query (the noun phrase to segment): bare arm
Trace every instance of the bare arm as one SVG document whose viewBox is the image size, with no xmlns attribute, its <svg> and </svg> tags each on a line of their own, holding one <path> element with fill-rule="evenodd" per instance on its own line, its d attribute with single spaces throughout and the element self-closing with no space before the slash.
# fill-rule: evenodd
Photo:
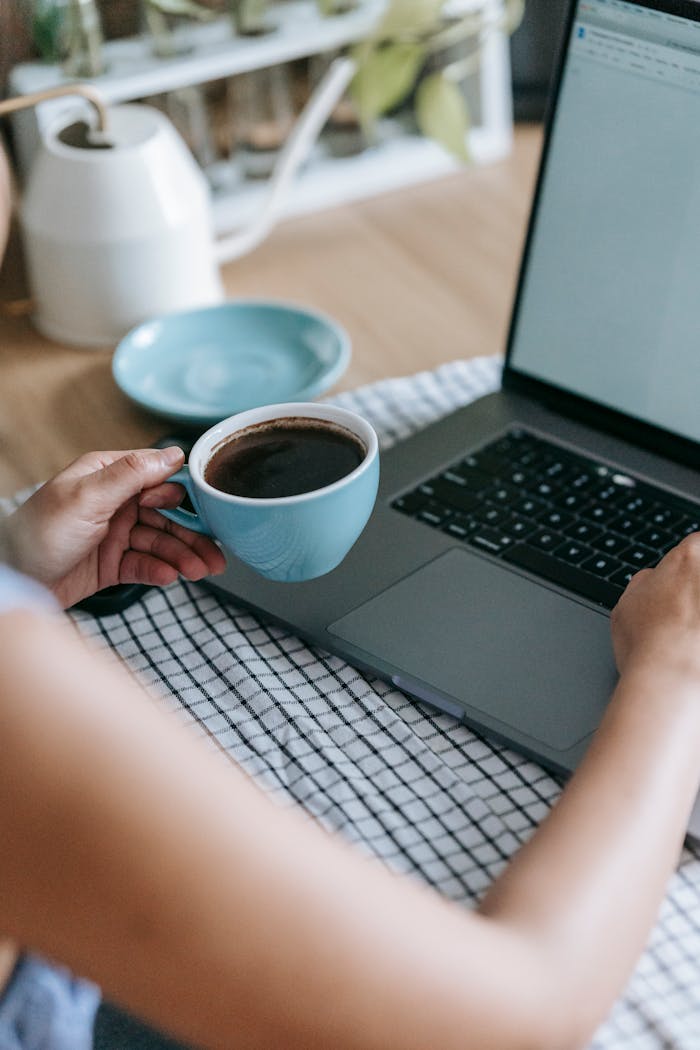
<svg viewBox="0 0 700 1050">
<path fill-rule="evenodd" d="M 698 787 L 700 764 L 700 534 L 695 534 L 671 551 L 656 570 L 637 574 L 613 614 L 613 635 L 621 680 L 590 750 L 556 808 L 483 901 L 481 912 L 536 935 L 541 949 L 562 967 L 558 979 L 566 1009 L 572 1009 L 583 1038 L 607 1010 L 645 944 L 668 879 L 679 852 Z M 577 1001 L 576 988 L 586 988 L 586 996 Z"/>
<path fill-rule="evenodd" d="M 616 620 L 616 640 L 623 677 L 593 748 L 551 816 L 490 892 L 478 913 L 468 913 L 408 880 L 395 878 L 291 812 L 277 809 L 238 771 L 207 753 L 191 736 L 147 702 L 124 673 L 87 654 L 66 629 L 23 613 L 5 617 L 0 632 L 0 664 L 3 668 L 0 782 L 1 929 L 99 981 L 109 995 L 155 1023 L 201 1046 L 303 1050 L 466 1048 L 561 1048 L 583 1045 L 620 990 L 646 938 L 677 855 L 698 781 L 700 717 L 700 538 L 695 537 L 633 585 Z"/>
</svg>

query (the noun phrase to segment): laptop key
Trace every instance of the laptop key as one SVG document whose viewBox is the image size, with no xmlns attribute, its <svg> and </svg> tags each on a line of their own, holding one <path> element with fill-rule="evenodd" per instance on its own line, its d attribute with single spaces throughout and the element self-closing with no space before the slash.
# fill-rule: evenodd
<svg viewBox="0 0 700 1050">
<path fill-rule="evenodd" d="M 467 482 L 463 476 L 451 470 L 445 470 L 441 476 L 441 479 L 460 486 L 466 486 Z"/>
<path fill-rule="evenodd" d="M 515 539 L 524 539 L 538 530 L 538 525 L 533 521 L 518 515 L 511 515 L 503 524 L 503 530 Z"/>
<path fill-rule="evenodd" d="M 492 502 L 504 504 L 511 504 L 515 502 L 520 494 L 518 490 L 515 486 L 506 483 L 502 483 L 488 489 L 485 495 L 488 500 Z"/>
<path fill-rule="evenodd" d="M 595 475 L 586 471 L 581 471 L 573 476 L 568 484 L 572 489 L 579 490 L 587 489 L 593 484 L 596 479 Z"/>
<path fill-rule="evenodd" d="M 438 505 L 429 505 L 418 512 L 415 516 L 417 520 L 434 527 L 441 527 L 450 516 L 450 509 L 442 508 Z"/>
<path fill-rule="evenodd" d="M 542 529 L 528 539 L 528 544 L 541 550 L 552 551 L 562 544 L 565 539 L 563 535 L 552 530 L 546 530 Z"/>
<path fill-rule="evenodd" d="M 443 531 L 457 539 L 464 540 L 479 528 L 478 524 L 466 518 L 456 515 L 447 522 L 443 527 Z"/>
<path fill-rule="evenodd" d="M 564 484 L 577 474 L 576 470 L 570 463 L 558 458 L 544 468 L 544 474 L 546 480 L 554 481 L 560 485 Z"/>
<path fill-rule="evenodd" d="M 501 554 L 513 542 L 510 537 L 494 529 L 486 527 L 481 527 L 472 533 L 466 540 L 474 546 L 493 554 Z"/>
<path fill-rule="evenodd" d="M 551 499 L 560 488 L 560 487 L 555 480 L 537 482 L 531 490 L 531 494 L 536 498 L 548 500 Z"/>
<path fill-rule="evenodd" d="M 503 561 L 510 563 L 576 594 L 603 606 L 608 609 L 613 609 L 624 589 L 620 586 L 609 582 L 525 544 L 516 544 L 503 553 Z"/>
<path fill-rule="evenodd" d="M 481 492 L 486 488 L 493 484 L 493 477 L 489 474 L 472 466 L 467 460 L 451 466 L 450 471 L 460 476 L 468 488 L 474 492 Z"/>
<path fill-rule="evenodd" d="M 629 567 L 625 567 L 612 575 L 609 582 L 624 588 L 626 588 L 633 577 L 640 570 Z"/>
<path fill-rule="evenodd" d="M 686 517 L 683 521 L 676 526 L 682 537 L 700 531 L 700 518 L 694 518 Z"/>
<path fill-rule="evenodd" d="M 641 545 L 633 545 L 626 550 L 622 556 L 623 560 L 628 563 L 637 567 L 637 569 L 652 567 L 656 565 L 660 559 L 660 552 Z"/>
<path fill-rule="evenodd" d="M 503 481 L 516 487 L 529 486 L 534 482 L 535 475 L 530 471 L 519 468 L 515 468 L 503 473 Z"/>
<path fill-rule="evenodd" d="M 527 433 L 523 430 L 516 428 L 512 428 L 504 437 L 497 440 L 491 447 L 496 452 L 517 453 L 518 449 L 524 448 L 533 444 L 535 440 Z"/>
<path fill-rule="evenodd" d="M 651 508 L 653 501 L 647 497 L 637 495 L 627 499 L 623 499 L 618 506 L 621 512 L 640 516 L 646 511 Z"/>
<path fill-rule="evenodd" d="M 534 447 L 526 450 L 522 455 L 518 456 L 518 463 L 523 467 L 527 469 L 531 469 L 541 465 L 545 457 L 541 451 Z"/>
<path fill-rule="evenodd" d="M 603 535 L 603 529 L 586 521 L 579 520 L 564 530 L 567 536 L 580 541 L 591 543 L 599 537 Z"/>
<path fill-rule="evenodd" d="M 586 545 L 569 540 L 553 552 L 555 556 L 570 564 L 577 565 L 594 554 L 594 551 Z"/>
<path fill-rule="evenodd" d="M 592 542 L 593 546 L 602 553 L 620 555 L 629 547 L 630 543 L 629 538 L 616 535 L 612 533 L 605 533 Z"/>
<path fill-rule="evenodd" d="M 600 577 L 607 578 L 622 569 L 624 563 L 608 555 L 596 553 L 593 557 L 582 563 L 581 568 L 588 572 Z"/>
<path fill-rule="evenodd" d="M 500 477 L 513 469 L 514 457 L 504 453 L 498 454 L 488 448 L 482 451 L 478 451 L 464 458 L 461 462 L 454 465 L 451 469 L 455 471 L 467 473 L 476 471 L 490 478 Z"/>
<path fill-rule="evenodd" d="M 600 503 L 614 503 L 620 500 L 620 497 L 627 495 L 627 491 L 621 488 L 609 480 L 605 480 L 592 487 L 589 491 L 591 498 Z"/>
<path fill-rule="evenodd" d="M 646 515 L 647 520 L 653 525 L 661 527 L 671 527 L 682 521 L 683 517 L 682 513 L 677 509 L 670 507 L 665 507 L 656 503 Z"/>
<path fill-rule="evenodd" d="M 614 531 L 629 537 L 635 536 L 640 530 L 640 521 L 633 517 L 623 515 L 613 519 L 609 524 L 609 528 Z"/>
<path fill-rule="evenodd" d="M 433 495 L 439 501 L 446 504 L 450 507 L 463 513 L 469 513 L 481 505 L 476 496 L 467 486 L 456 484 L 442 478 L 438 478 L 432 484 Z"/>
<path fill-rule="evenodd" d="M 664 529 L 655 526 L 646 528 L 638 534 L 636 538 L 637 542 L 646 546 L 659 550 L 674 544 L 675 537 L 672 532 Z"/>
<path fill-rule="evenodd" d="M 595 502 L 583 508 L 581 513 L 584 518 L 606 526 L 616 517 L 618 512 L 613 506 L 603 503 L 599 503 Z"/>
<path fill-rule="evenodd" d="M 537 522 L 543 527 L 548 527 L 553 529 L 562 530 L 573 523 L 574 519 L 573 515 L 557 509 L 549 509 L 537 517 Z"/>
<path fill-rule="evenodd" d="M 392 507 L 408 515 L 413 515 L 425 506 L 428 501 L 427 497 L 420 493 L 414 491 L 398 498 L 392 502 Z"/>
<path fill-rule="evenodd" d="M 565 486 L 563 489 L 553 494 L 550 501 L 553 506 L 560 508 L 568 512 L 575 512 L 589 502 L 587 494 L 582 491 L 570 491 Z"/>
<path fill-rule="evenodd" d="M 528 496 L 515 502 L 512 507 L 512 510 L 519 514 L 529 517 L 534 517 L 547 509 L 547 505 L 544 501 Z"/>
<path fill-rule="evenodd" d="M 489 503 L 482 503 L 473 515 L 474 520 L 486 525 L 495 526 L 504 521 L 508 516 L 508 510 L 506 508 Z"/>
</svg>

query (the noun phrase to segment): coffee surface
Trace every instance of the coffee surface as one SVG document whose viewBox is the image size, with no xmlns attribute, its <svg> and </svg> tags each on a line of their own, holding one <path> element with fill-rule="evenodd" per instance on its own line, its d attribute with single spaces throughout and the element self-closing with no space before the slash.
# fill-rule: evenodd
<svg viewBox="0 0 700 1050">
<path fill-rule="evenodd" d="M 364 459 L 366 451 L 359 438 L 340 426 L 318 420 L 292 417 L 252 426 L 226 440 L 213 454 L 204 471 L 205 482 L 222 492 L 243 497 L 269 499 L 302 494 L 333 484 L 356 469 Z"/>
</svg>

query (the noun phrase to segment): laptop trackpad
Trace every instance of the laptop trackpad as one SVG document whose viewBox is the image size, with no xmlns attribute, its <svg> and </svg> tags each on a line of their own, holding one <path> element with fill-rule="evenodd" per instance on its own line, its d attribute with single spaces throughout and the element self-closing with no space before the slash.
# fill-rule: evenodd
<svg viewBox="0 0 700 1050">
<path fill-rule="evenodd" d="M 607 616 L 498 565 L 455 548 L 421 568 L 333 624 L 329 631 L 396 668 L 396 673 L 406 675 L 457 701 L 458 705 L 501 725 L 504 736 L 513 729 L 557 751 L 566 751 L 596 729 L 615 684 L 616 675 Z"/>
</svg>

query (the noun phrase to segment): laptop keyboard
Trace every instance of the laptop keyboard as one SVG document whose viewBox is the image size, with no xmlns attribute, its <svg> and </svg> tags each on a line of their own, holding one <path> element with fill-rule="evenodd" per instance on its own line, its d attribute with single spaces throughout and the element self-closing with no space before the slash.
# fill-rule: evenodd
<svg viewBox="0 0 700 1050">
<path fill-rule="evenodd" d="M 632 576 L 641 569 L 653 566 L 688 533 L 700 530 L 700 505 L 689 502 L 521 429 L 513 429 L 504 436 L 465 457 L 393 501 L 393 508 L 423 523 L 612 610 Z"/>
</svg>

